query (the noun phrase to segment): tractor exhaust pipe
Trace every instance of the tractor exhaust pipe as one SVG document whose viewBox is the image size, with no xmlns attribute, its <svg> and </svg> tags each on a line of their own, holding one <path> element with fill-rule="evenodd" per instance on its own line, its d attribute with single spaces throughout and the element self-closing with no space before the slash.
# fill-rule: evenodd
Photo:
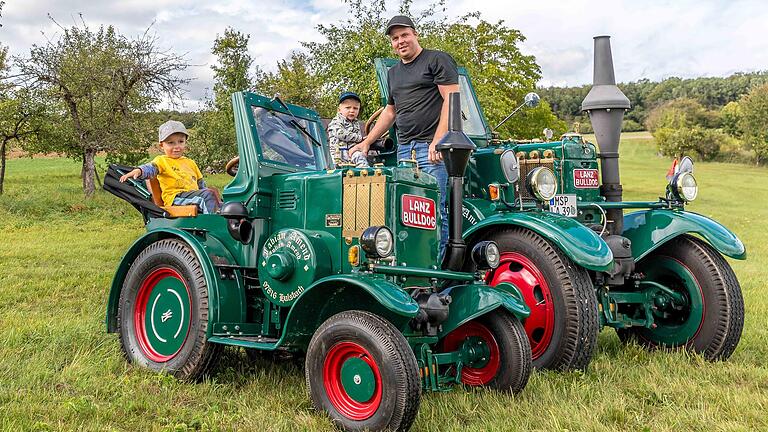
<svg viewBox="0 0 768 432">
<path fill-rule="evenodd" d="M 630 101 L 616 85 L 610 42 L 610 36 L 595 36 L 594 41 L 594 69 L 593 87 L 582 102 L 582 111 L 587 111 L 589 115 L 599 148 L 601 163 L 601 193 L 608 202 L 622 202 L 622 186 L 620 182 L 618 152 L 622 121 L 625 111 L 630 108 Z M 608 233 L 620 235 L 623 231 L 623 211 L 619 209 L 609 209 L 606 211 L 608 222 Z"/>
<path fill-rule="evenodd" d="M 456 92 L 449 95 L 449 130 L 436 146 L 437 150 L 441 152 L 449 177 L 450 194 L 448 198 L 449 204 L 449 237 L 442 263 L 442 268 L 446 270 L 460 271 L 463 265 L 466 248 L 462 235 L 462 221 L 463 183 L 464 175 L 471 153 L 476 149 L 475 145 L 463 131 L 460 101 L 460 94 Z"/>
</svg>

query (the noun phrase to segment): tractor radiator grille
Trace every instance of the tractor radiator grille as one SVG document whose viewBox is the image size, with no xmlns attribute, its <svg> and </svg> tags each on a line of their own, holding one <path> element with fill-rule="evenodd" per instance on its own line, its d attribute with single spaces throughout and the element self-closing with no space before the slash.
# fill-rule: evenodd
<svg viewBox="0 0 768 432">
<path fill-rule="evenodd" d="M 292 210 L 296 209 L 296 195 L 295 190 L 291 189 L 289 190 L 285 190 L 279 191 L 278 196 L 278 208 L 288 210 Z"/>
<path fill-rule="evenodd" d="M 518 157 L 519 161 L 521 185 L 519 193 L 521 198 L 524 200 L 531 200 L 536 198 L 529 192 L 527 181 L 527 177 L 529 172 L 538 167 L 543 166 L 551 169 L 556 176 L 560 178 L 562 177 L 555 172 L 554 165 L 554 158 L 537 158 L 523 159 Z M 558 188 L 558 194 L 563 189 Z"/>
<path fill-rule="evenodd" d="M 342 235 L 346 237 L 359 237 L 365 229 L 371 226 L 385 224 L 385 177 L 378 169 L 370 176 L 367 171 L 361 171 L 360 174 L 366 174 L 356 176 L 354 171 L 349 170 L 343 178 L 343 218 Z"/>
</svg>

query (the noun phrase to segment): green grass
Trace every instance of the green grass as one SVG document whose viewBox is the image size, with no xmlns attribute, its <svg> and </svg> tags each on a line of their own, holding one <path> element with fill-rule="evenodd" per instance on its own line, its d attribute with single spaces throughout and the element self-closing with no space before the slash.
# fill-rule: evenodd
<svg viewBox="0 0 768 432">
<path fill-rule="evenodd" d="M 144 231 L 139 214 L 131 206 L 102 191 L 92 200 L 82 201 L 78 164 L 66 159 L 10 159 L 4 196 L 0 196 L 0 430 L 171 430 L 329 430 L 331 423 L 313 410 L 305 392 L 301 362 L 248 362 L 243 352 L 229 348 L 215 374 L 203 383 L 188 383 L 128 365 L 122 357 L 117 336 L 104 332 L 105 305 L 111 278 L 123 251 Z M 689 209 L 716 218 L 737 233 L 747 245 L 748 261 L 730 261 L 740 279 L 746 302 L 746 322 L 741 343 L 728 363 L 710 363 L 681 352 L 647 352 L 635 345 L 622 346 L 611 329 L 600 334 L 599 350 L 587 373 L 534 372 L 525 391 L 516 397 L 491 392 L 457 389 L 447 394 L 425 394 L 413 431 L 536 430 L 609 431 L 768 430 L 768 299 L 764 293 L 768 272 L 768 169 L 742 165 L 698 162 L 695 171 L 701 187 L 699 198 Z M 641 134 L 629 134 L 622 146 L 621 168 L 626 200 L 654 199 L 663 193 L 669 160 L 656 157 L 653 142 Z M 226 177 L 215 177 L 211 183 L 224 185 Z"/>
</svg>

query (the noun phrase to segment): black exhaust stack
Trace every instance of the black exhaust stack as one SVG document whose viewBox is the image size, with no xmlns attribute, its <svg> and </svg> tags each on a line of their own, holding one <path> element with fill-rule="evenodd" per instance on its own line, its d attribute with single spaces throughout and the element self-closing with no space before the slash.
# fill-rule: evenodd
<svg viewBox="0 0 768 432">
<path fill-rule="evenodd" d="M 463 266 L 466 245 L 462 236 L 462 221 L 463 181 L 464 175 L 471 153 L 476 149 L 475 145 L 463 131 L 462 123 L 460 93 L 450 93 L 449 100 L 449 130 L 436 146 L 436 150 L 440 151 L 448 173 L 450 190 L 449 201 L 449 237 L 442 263 L 442 269 L 459 271 Z"/>
<path fill-rule="evenodd" d="M 594 76 L 592 88 L 582 103 L 582 111 L 588 111 L 600 152 L 602 180 L 601 193 L 608 202 L 622 202 L 622 186 L 620 182 L 618 152 L 622 121 L 625 111 L 630 108 L 630 101 L 616 85 L 609 36 L 595 36 L 594 41 Z M 623 230 L 623 213 L 621 209 L 610 209 L 606 211 L 608 221 L 607 230 L 612 234 L 621 234 Z"/>
</svg>

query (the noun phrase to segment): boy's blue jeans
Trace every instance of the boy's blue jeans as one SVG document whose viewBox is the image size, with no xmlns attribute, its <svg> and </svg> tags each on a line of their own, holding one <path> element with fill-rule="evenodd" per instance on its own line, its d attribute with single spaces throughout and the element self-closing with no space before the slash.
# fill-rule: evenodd
<svg viewBox="0 0 768 432">
<path fill-rule="evenodd" d="M 398 160 L 405 159 L 411 159 L 411 151 L 416 150 L 416 160 L 420 169 L 436 178 L 439 187 L 440 195 L 440 202 L 439 206 L 441 221 L 439 254 L 438 259 L 442 260 L 448 239 L 449 222 L 446 205 L 447 199 L 448 174 L 444 164 L 442 161 L 437 164 L 430 163 L 428 155 L 430 142 L 411 141 L 410 143 L 398 145 L 398 151 L 397 156 Z"/>
</svg>

